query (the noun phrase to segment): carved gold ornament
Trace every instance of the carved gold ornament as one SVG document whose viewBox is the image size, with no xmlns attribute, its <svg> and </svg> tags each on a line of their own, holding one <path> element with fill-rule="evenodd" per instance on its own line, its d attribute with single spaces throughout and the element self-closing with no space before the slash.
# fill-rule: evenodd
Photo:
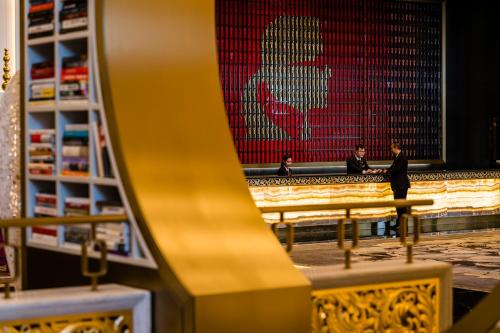
<svg viewBox="0 0 500 333">
<path fill-rule="evenodd" d="M 26 319 L 15 321 L 0 323 L 0 332 L 17 333 L 54 333 L 58 332 L 63 333 L 132 333 L 132 316 L 129 310 L 98 313 L 73 315 L 46 318 L 30 319 Z"/>
<path fill-rule="evenodd" d="M 312 333 L 348 333 L 352 332 L 375 333 L 439 333 L 439 278 L 430 279 L 369 285 L 314 291 L 312 300 L 313 304 Z"/>
</svg>

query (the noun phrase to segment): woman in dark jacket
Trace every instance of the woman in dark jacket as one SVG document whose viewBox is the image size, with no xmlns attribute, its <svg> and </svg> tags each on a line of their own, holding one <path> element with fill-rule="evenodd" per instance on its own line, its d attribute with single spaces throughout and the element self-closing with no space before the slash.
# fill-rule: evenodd
<svg viewBox="0 0 500 333">
<path fill-rule="evenodd" d="M 278 176 L 282 176 L 287 177 L 292 175 L 292 172 L 290 167 L 292 163 L 292 159 L 290 155 L 286 154 L 285 156 L 284 154 L 281 164 L 281 166 L 278 171 Z"/>
</svg>

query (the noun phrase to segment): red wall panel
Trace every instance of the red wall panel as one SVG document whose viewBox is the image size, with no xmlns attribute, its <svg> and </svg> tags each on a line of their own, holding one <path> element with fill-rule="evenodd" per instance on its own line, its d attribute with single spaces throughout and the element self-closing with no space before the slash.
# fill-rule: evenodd
<svg viewBox="0 0 500 333">
<path fill-rule="evenodd" d="M 437 3 L 420 3 L 374 0 L 281 0 L 220 0 L 216 3 L 217 23 L 217 42 L 219 53 L 220 76 L 230 126 L 241 163 L 277 163 L 284 153 L 290 153 L 296 162 L 313 162 L 340 161 L 348 157 L 357 143 L 365 144 L 369 160 L 390 159 L 389 144 L 394 141 L 400 142 L 411 159 L 441 159 L 441 5 Z"/>
</svg>

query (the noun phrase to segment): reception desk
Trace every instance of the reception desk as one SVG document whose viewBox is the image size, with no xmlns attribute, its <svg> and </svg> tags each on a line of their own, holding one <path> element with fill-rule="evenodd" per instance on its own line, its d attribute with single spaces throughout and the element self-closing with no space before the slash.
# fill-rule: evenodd
<svg viewBox="0 0 500 333">
<path fill-rule="evenodd" d="M 435 171 L 410 173 L 411 188 L 408 193 L 408 199 L 433 199 L 435 203 L 431 206 L 414 207 L 412 212 L 424 218 L 437 218 L 459 216 L 493 215 L 500 214 L 500 170 L 485 170 L 481 171 Z M 251 177 L 247 178 L 250 191 L 258 207 L 268 206 L 358 202 L 363 201 L 384 201 L 393 199 L 390 185 L 386 177 L 381 175 L 320 175 L 316 176 L 270 177 Z M 297 213 L 287 213 L 285 218 L 289 220 L 302 221 L 333 220 L 343 217 L 346 212 L 338 211 L 317 212 L 312 211 Z M 387 220 L 395 216 L 397 212 L 392 208 L 358 210 L 352 211 L 352 217 L 367 221 L 376 221 Z M 267 220 L 279 219 L 277 214 L 268 214 L 263 217 Z"/>
</svg>

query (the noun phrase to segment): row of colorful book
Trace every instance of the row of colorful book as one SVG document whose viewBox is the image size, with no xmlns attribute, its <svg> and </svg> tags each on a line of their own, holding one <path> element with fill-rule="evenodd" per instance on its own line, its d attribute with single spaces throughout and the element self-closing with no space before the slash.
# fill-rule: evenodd
<svg viewBox="0 0 500 333">
<path fill-rule="evenodd" d="M 59 13 L 60 28 L 60 32 L 63 33 L 71 32 L 81 30 L 85 30 L 88 25 L 88 7 L 87 0 L 61 0 L 62 4 L 62 8 Z"/>
<path fill-rule="evenodd" d="M 62 162 L 61 175 L 66 176 L 89 176 L 89 124 L 65 124 L 62 140 L 63 144 L 62 149 Z"/>
<path fill-rule="evenodd" d="M 96 229 L 96 235 L 97 239 L 104 240 L 108 251 L 115 254 L 126 255 L 130 254 L 130 232 L 128 223 L 124 222 L 122 223 L 107 223 L 99 224 Z M 91 237 L 91 229 L 90 225 L 68 225 L 64 227 L 64 239 L 63 241 L 66 246 L 78 248 Z M 38 193 L 35 196 L 34 216 L 39 217 L 53 217 L 58 216 L 57 205 L 57 198 L 56 194 Z M 33 226 L 31 233 L 31 241 L 41 244 L 53 246 L 57 246 L 59 242 L 58 237 L 58 226 Z M 83 197 L 66 197 L 64 204 L 64 216 L 88 216 L 90 211 L 90 199 Z M 96 203 L 101 215 L 125 215 L 125 210 L 121 202 L 110 201 L 99 201 Z M 99 249 L 94 246 L 94 251 Z"/>
<path fill-rule="evenodd" d="M 38 129 L 36 130 L 31 130 L 29 134 L 30 138 L 29 154 L 28 173 L 36 175 L 53 175 L 55 170 L 54 166 L 55 158 L 55 129 Z"/>
<path fill-rule="evenodd" d="M 77 56 L 66 57 L 62 59 L 61 79 L 60 88 L 60 100 L 80 100 L 88 98 L 88 86 L 89 76 L 87 56 L 86 54 L 81 54 Z"/>
<path fill-rule="evenodd" d="M 53 35 L 54 31 L 54 4 L 53 0 L 30 0 L 29 2 L 30 6 L 28 16 L 28 38 L 35 38 L 48 36 Z"/>
<path fill-rule="evenodd" d="M 32 81 L 30 85 L 30 101 L 34 101 L 55 100 L 55 83 L 45 81 L 48 79 L 53 79 L 55 75 L 55 69 L 53 61 L 49 60 L 32 64 L 30 71 L 30 75 Z M 37 82 L 37 80 L 45 80 L 41 82 Z"/>
<path fill-rule="evenodd" d="M 34 217 L 57 217 L 57 197 L 55 194 L 43 193 L 36 193 L 35 196 Z M 54 246 L 58 245 L 58 226 L 33 226 L 31 232 L 31 240 L 40 243 Z"/>
<path fill-rule="evenodd" d="M 86 53 L 76 56 L 66 57 L 62 59 L 61 80 L 59 88 L 61 100 L 84 100 L 88 98 L 88 87 L 89 75 L 87 57 Z M 51 60 L 32 64 L 30 71 L 32 81 L 30 85 L 30 101 L 46 101 L 55 99 L 55 83 L 45 81 L 54 77 L 54 65 Z M 45 80 L 38 83 L 37 80 Z"/>
<path fill-rule="evenodd" d="M 61 157 L 62 155 L 61 175 L 66 176 L 88 177 L 90 175 L 89 162 L 89 124 L 65 124 L 62 138 L 62 142 Z M 37 129 L 35 130 L 30 130 L 29 160 L 28 169 L 29 174 L 36 175 L 51 175 L 55 174 L 55 158 L 56 154 L 55 137 L 55 129 Z M 99 125 L 96 120 L 92 124 L 96 161 L 96 176 L 111 178 L 113 177 L 107 146 L 102 125 Z"/>
<path fill-rule="evenodd" d="M 28 38 L 36 38 L 54 35 L 54 0 L 29 0 L 28 25 Z M 88 5 L 87 0 L 61 0 L 61 8 L 59 12 L 60 33 L 67 33 L 87 29 L 88 25 Z"/>
</svg>

